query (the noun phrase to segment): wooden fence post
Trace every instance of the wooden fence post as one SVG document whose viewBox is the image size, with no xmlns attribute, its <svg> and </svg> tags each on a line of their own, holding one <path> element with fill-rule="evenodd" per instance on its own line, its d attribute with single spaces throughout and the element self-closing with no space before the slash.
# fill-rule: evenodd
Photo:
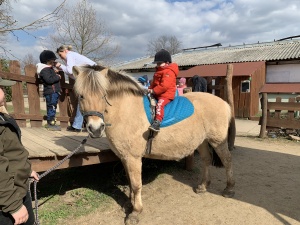
<svg viewBox="0 0 300 225">
<path fill-rule="evenodd" d="M 261 138 L 265 138 L 266 136 L 266 132 L 267 116 L 267 104 L 268 100 L 267 93 L 263 93 L 262 96 L 261 105 L 262 109 L 261 126 L 260 133 L 259 137 Z"/>
<path fill-rule="evenodd" d="M 234 148 L 235 139 L 236 133 L 235 114 L 233 97 L 232 84 L 233 70 L 233 66 L 232 64 L 228 64 L 227 67 L 227 69 L 225 81 L 224 92 L 225 96 L 224 97 L 230 106 L 231 110 L 231 117 L 229 129 L 228 134 L 228 146 L 230 151 L 232 151 Z"/>
<path fill-rule="evenodd" d="M 25 114 L 24 98 L 23 91 L 23 86 L 21 81 L 12 86 L 12 101 L 14 108 L 14 113 L 17 114 Z M 11 60 L 9 64 L 9 71 L 12 73 L 19 74 L 21 75 L 20 63 L 18 61 L 14 60 Z M 16 121 L 20 127 L 26 127 L 26 119 L 16 119 Z"/>
<path fill-rule="evenodd" d="M 28 100 L 29 114 L 33 115 L 37 115 L 39 116 L 41 115 L 40 108 L 40 102 L 39 89 L 39 85 L 37 82 L 34 84 L 27 82 L 27 88 Z M 36 68 L 34 65 L 30 64 L 31 65 L 26 65 L 24 69 L 25 73 L 26 76 L 31 77 L 36 77 Z M 39 120 L 35 120 L 32 118 L 31 117 L 30 122 L 31 127 L 41 127 L 42 125 L 42 120 L 38 119 Z"/>
</svg>

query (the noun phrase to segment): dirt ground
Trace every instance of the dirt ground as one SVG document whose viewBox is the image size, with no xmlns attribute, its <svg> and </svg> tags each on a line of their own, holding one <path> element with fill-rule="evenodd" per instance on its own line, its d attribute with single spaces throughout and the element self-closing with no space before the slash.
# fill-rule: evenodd
<svg viewBox="0 0 300 225">
<path fill-rule="evenodd" d="M 224 169 L 211 167 L 212 182 L 207 193 L 203 194 L 196 194 L 193 190 L 199 180 L 198 173 L 200 169 L 199 159 L 197 153 L 195 168 L 192 172 L 183 169 L 160 174 L 154 179 L 143 184 L 142 195 L 144 210 L 140 215 L 139 225 L 239 225 L 281 225 L 300 224 L 300 143 L 281 139 L 260 139 L 252 137 L 236 137 L 235 151 L 232 151 L 236 184 L 236 192 L 234 198 L 230 199 L 222 197 L 221 193 L 225 186 L 226 179 Z M 111 206 L 92 214 L 73 220 L 68 224 L 89 225 L 123 225 L 125 216 L 124 203 L 119 199 L 121 195 L 116 195 Z M 125 184 L 119 191 L 124 195 L 128 195 L 128 188 Z"/>
</svg>

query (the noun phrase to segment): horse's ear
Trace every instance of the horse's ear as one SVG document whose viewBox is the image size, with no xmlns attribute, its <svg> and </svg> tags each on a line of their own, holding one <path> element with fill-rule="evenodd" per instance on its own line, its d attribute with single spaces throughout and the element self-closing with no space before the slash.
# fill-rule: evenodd
<svg viewBox="0 0 300 225">
<path fill-rule="evenodd" d="M 110 69 L 106 68 L 100 71 L 101 76 L 102 75 L 107 76 L 108 72 L 108 70 Z"/>
<path fill-rule="evenodd" d="M 74 77 L 76 78 L 79 74 L 81 70 L 79 66 L 73 66 L 72 71 Z"/>
</svg>

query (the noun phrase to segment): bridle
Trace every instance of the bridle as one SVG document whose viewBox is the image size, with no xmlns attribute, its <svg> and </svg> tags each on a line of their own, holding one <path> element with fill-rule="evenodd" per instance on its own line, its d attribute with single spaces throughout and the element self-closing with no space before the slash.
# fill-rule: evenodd
<svg viewBox="0 0 300 225">
<path fill-rule="evenodd" d="M 111 124 L 105 123 L 104 117 L 104 113 L 103 113 L 96 111 L 83 111 L 80 107 L 80 111 L 85 121 L 87 121 L 87 117 L 92 116 L 97 116 L 103 120 L 105 126 L 111 126 Z M 109 104 L 107 105 L 112 106 L 108 101 L 106 95 L 106 94 L 102 96 L 102 100 L 103 99 L 105 100 L 105 104 Z M 105 108 L 104 106 L 104 112 L 105 110 L 106 106 Z M 78 105 L 80 106 L 80 104 Z"/>
</svg>

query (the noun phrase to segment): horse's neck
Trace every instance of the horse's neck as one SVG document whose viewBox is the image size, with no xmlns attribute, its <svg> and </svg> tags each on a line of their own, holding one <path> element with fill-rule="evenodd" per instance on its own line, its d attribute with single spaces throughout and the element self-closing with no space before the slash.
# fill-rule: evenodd
<svg viewBox="0 0 300 225">
<path fill-rule="evenodd" d="M 108 107 L 107 114 L 108 119 L 115 123 L 122 123 L 126 121 L 128 122 L 132 119 L 140 119 L 144 118 L 146 121 L 146 115 L 144 111 L 143 102 L 143 98 L 140 96 L 127 96 L 127 95 L 120 98 L 116 98 L 110 101 L 111 106 Z"/>
</svg>

